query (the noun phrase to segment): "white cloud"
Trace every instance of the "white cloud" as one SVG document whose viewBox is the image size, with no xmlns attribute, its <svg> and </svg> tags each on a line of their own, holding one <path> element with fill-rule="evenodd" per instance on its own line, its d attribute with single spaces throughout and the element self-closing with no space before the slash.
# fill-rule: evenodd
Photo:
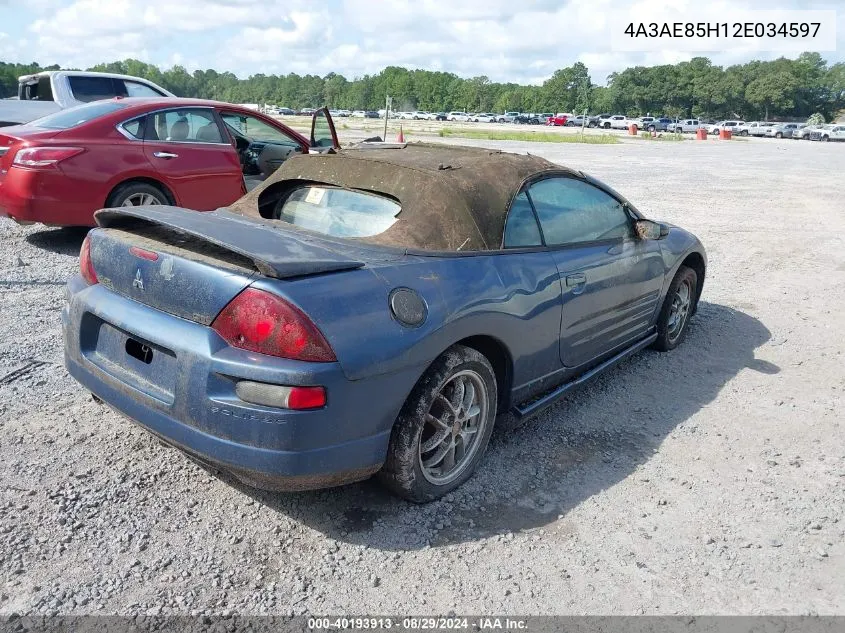
<svg viewBox="0 0 845 633">
<path fill-rule="evenodd" d="M 191 69 L 212 67 L 241 75 L 297 72 L 323 75 L 334 70 L 351 78 L 378 71 L 388 65 L 451 71 L 463 76 L 486 75 L 495 81 L 540 83 L 557 69 L 581 60 L 588 66 L 594 81 L 603 84 L 608 74 L 634 64 L 672 63 L 693 57 L 688 53 L 629 53 L 612 51 L 608 16 L 635 10 L 631 15 L 660 17 L 669 9 L 684 11 L 700 5 L 700 0 L 614 0 L 536 0 L 527 3 L 508 0 L 402 0 L 82 0 L 28 0 L 4 11 L 4 29 L 9 35 L 0 38 L 0 58 L 17 61 L 37 61 L 77 68 L 131 56 L 162 65 L 182 64 Z M 838 1 L 782 0 L 788 8 L 836 8 Z M 825 55 L 832 60 L 845 59 L 845 12 L 839 11 L 839 53 Z M 716 64 L 738 63 L 749 58 L 741 53 L 721 52 L 709 55 Z M 737 0 L 729 6 L 766 10 L 773 4 L 768 0 Z M 17 27 L 6 26 L 6 13 Z M 715 0 L 727 8 L 728 0 Z"/>
</svg>

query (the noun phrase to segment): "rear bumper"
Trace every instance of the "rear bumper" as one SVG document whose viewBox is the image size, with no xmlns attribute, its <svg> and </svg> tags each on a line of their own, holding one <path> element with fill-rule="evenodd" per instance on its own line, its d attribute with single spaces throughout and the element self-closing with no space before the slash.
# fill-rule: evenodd
<svg viewBox="0 0 845 633">
<path fill-rule="evenodd" d="M 4 174 L 0 173 L 0 217 L 8 217 L 22 224 L 37 223 L 60 226 L 94 226 L 93 213 L 96 204 L 83 201 L 69 201 L 64 189 L 67 185 L 67 179 L 59 172 L 49 173 L 13 167 Z M 84 189 L 77 195 L 86 196 Z"/>
<path fill-rule="evenodd" d="M 278 359 L 228 347 L 210 328 L 163 313 L 114 293 L 100 285 L 88 286 L 77 275 L 68 283 L 69 302 L 62 314 L 65 348 L 65 363 L 70 374 L 100 399 L 168 443 L 261 489 L 296 490 L 326 487 L 363 479 L 377 471 L 384 462 L 392 425 L 407 394 L 400 391 L 399 384 L 406 384 L 408 376 L 382 376 L 356 381 L 346 379 L 338 363 L 307 363 Z M 328 406 L 318 410 L 292 411 L 245 403 L 235 395 L 234 386 L 239 379 L 286 385 L 323 385 L 328 393 Z M 130 337 L 152 347 L 154 354 L 172 352 L 162 366 L 161 380 L 143 374 L 144 368 L 132 366 L 143 361 L 120 356 L 120 341 Z"/>
<path fill-rule="evenodd" d="M 30 194 L 36 184 L 34 173 L 21 170 L 10 169 L 4 173 L 0 172 L 0 217 L 8 217 L 22 223 L 38 221 L 32 219 L 32 198 Z"/>
</svg>

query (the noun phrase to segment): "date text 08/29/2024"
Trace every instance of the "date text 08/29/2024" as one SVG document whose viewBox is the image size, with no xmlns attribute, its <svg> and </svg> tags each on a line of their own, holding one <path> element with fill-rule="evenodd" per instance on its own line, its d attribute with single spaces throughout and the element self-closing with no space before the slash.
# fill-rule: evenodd
<svg viewBox="0 0 845 633">
<path fill-rule="evenodd" d="M 459 616 L 447 617 L 339 617 L 313 617 L 308 619 L 307 631 L 355 630 L 405 630 L 409 631 L 428 630 L 440 631 L 445 630 L 491 630 L 511 631 L 526 630 L 528 626 L 526 619 L 520 618 L 490 616 L 469 618 Z"/>
</svg>

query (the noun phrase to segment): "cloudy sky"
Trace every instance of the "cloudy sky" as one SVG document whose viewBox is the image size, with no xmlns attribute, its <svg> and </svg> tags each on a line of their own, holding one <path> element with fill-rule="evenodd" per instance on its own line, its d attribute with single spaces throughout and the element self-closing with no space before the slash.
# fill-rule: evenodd
<svg viewBox="0 0 845 633">
<path fill-rule="evenodd" d="M 624 13 L 648 20 L 663 16 L 669 8 L 684 15 L 703 4 L 696 0 L 351 0 L 0 0 L 0 61 L 56 63 L 64 67 L 81 67 L 131 57 L 166 67 L 181 63 L 191 71 L 200 67 L 231 71 L 242 77 L 252 74 L 310 73 L 323 75 L 334 70 L 350 78 L 378 71 L 388 65 L 451 71 L 463 76 L 486 75 L 495 81 L 540 83 L 556 69 L 582 60 L 589 68 L 594 82 L 603 84 L 608 73 L 636 64 L 651 65 L 681 61 L 695 54 L 669 51 L 645 53 L 613 51 L 611 44 L 611 23 Z M 705 3 L 718 20 L 730 20 L 737 6 L 746 7 L 765 19 L 765 9 L 776 5 L 786 9 L 840 9 L 837 18 L 837 51 L 821 53 L 830 61 L 845 61 L 845 2 L 841 0 L 740 0 L 718 1 Z M 706 54 L 720 65 L 747 61 L 750 57 L 773 58 L 778 53 L 719 52 Z"/>
</svg>

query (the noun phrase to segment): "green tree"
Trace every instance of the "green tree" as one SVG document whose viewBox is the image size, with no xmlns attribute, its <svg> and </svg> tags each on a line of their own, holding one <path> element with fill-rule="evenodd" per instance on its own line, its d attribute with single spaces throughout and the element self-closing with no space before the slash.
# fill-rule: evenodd
<svg viewBox="0 0 845 633">
<path fill-rule="evenodd" d="M 484 75 L 466 79 L 451 73 L 390 66 L 375 74 L 349 79 L 333 72 L 323 77 L 312 75 L 254 75 L 242 80 L 230 72 L 220 73 L 210 68 L 189 73 L 179 65 L 165 70 L 133 58 L 99 64 L 89 70 L 123 73 L 146 78 L 180 96 L 216 99 L 238 103 L 248 102 L 269 103 L 295 108 L 312 107 L 327 104 L 334 108 L 373 109 L 383 108 L 385 95 L 392 95 L 396 109 L 450 110 L 555 112 L 600 112 L 724 118 L 749 118 L 756 115 L 804 118 L 817 111 L 829 119 L 845 107 L 845 62 L 829 65 L 819 53 L 803 53 L 795 59 L 755 60 L 725 68 L 713 65 L 709 59 L 700 56 L 679 64 L 628 68 L 607 77 L 607 86 L 593 86 L 587 67 L 579 62 L 556 71 L 541 86 L 494 82 Z M 16 96 L 19 76 L 60 67 L 34 64 L 0 63 L 0 97 Z"/>
<path fill-rule="evenodd" d="M 768 73 L 750 82 L 746 90 L 746 99 L 753 106 L 764 112 L 764 120 L 768 120 L 770 111 L 774 110 L 781 114 L 794 107 L 794 98 L 798 83 L 794 76 L 786 72 L 780 72 Z"/>
</svg>

